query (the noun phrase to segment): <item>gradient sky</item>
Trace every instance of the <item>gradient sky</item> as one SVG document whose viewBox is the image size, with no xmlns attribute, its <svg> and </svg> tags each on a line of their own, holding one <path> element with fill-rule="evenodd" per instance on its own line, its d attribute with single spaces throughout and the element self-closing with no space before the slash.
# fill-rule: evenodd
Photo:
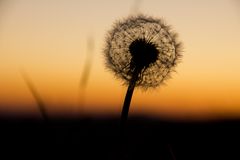
<svg viewBox="0 0 240 160">
<path fill-rule="evenodd" d="M 126 89 L 119 80 L 115 79 L 112 73 L 105 70 L 103 52 L 106 32 L 110 29 L 115 21 L 134 13 L 139 12 L 156 17 L 163 17 L 179 34 L 179 38 L 184 44 L 183 60 L 177 67 L 177 73 L 173 73 L 171 79 L 157 89 L 143 92 L 139 89 L 135 90 L 129 114 L 136 113 L 141 113 L 158 116 L 172 117 L 209 118 L 226 116 L 227 117 L 236 116 L 240 118 L 240 3 L 236 0 L 158 0 L 143 0 L 139 1 L 129 0 L 51 0 L 1 0 L 0 6 L 0 112 L 5 114 L 26 113 L 38 113 L 37 105 L 21 75 L 21 70 L 25 70 L 31 79 L 47 105 L 49 114 L 79 112 L 94 114 L 119 114 L 121 109 Z M 92 65 L 88 83 L 84 90 L 79 87 L 81 75 L 87 58 L 88 48 L 88 41 L 91 37 L 94 43 Z M 80 107 L 83 93 L 85 93 L 84 107 Z"/>
</svg>

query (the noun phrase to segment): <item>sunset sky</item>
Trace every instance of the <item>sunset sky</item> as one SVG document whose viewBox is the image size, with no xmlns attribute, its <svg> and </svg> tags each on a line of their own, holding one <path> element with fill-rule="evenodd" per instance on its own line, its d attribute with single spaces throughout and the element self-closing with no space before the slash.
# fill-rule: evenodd
<svg viewBox="0 0 240 160">
<path fill-rule="evenodd" d="M 28 74 L 45 103 L 49 114 L 81 112 L 91 114 L 120 114 L 121 109 L 127 87 L 122 85 L 122 81 L 115 78 L 112 73 L 106 70 L 104 63 L 103 51 L 106 34 L 117 20 L 139 12 L 150 16 L 163 18 L 179 35 L 179 39 L 184 43 L 184 49 L 182 61 L 176 68 L 177 73 L 172 73 L 172 78 L 163 85 L 156 89 L 147 91 L 136 89 L 134 93 L 130 110 L 130 114 L 137 113 L 165 117 L 176 118 L 180 117 L 189 118 L 240 117 L 240 3 L 236 0 L 157 0 L 70 0 L 0 0 L 0 114 L 21 114 L 30 113 L 39 114 L 36 102 L 21 74 L 23 70 Z M 87 86 L 80 88 L 80 80 L 89 52 L 88 43 L 91 39 L 92 46 L 92 66 Z M 83 104 L 83 94 L 85 99 Z"/>
</svg>

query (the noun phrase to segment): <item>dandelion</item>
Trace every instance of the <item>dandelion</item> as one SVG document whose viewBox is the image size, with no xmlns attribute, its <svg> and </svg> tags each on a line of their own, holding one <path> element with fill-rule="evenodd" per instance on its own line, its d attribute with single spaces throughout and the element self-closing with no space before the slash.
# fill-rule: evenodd
<svg viewBox="0 0 240 160">
<path fill-rule="evenodd" d="M 175 70 L 174 69 L 176 65 L 179 61 L 181 56 L 181 43 L 177 39 L 177 34 L 173 31 L 169 25 L 166 25 L 162 19 L 154 18 L 143 15 L 142 14 L 130 17 L 116 23 L 113 27 L 108 33 L 104 50 L 106 65 L 116 76 L 118 78 L 123 80 L 125 85 L 128 85 L 128 87 L 123 106 L 121 117 L 121 123 L 125 125 L 126 119 L 127 120 L 129 108 L 133 92 L 135 87 L 139 87 L 143 89 L 153 88 L 157 87 L 170 77 L 170 73 Z"/>
</svg>

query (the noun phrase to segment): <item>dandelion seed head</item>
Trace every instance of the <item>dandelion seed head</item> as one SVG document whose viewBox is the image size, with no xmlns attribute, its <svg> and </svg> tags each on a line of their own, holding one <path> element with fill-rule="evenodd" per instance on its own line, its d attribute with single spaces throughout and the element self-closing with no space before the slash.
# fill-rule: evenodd
<svg viewBox="0 0 240 160">
<path fill-rule="evenodd" d="M 123 79 L 125 84 L 129 84 L 132 78 L 135 71 L 139 70 L 138 78 L 135 85 L 146 89 L 150 87 L 154 88 L 158 86 L 170 77 L 170 73 L 172 72 L 179 61 L 181 56 L 181 43 L 177 39 L 177 34 L 172 30 L 170 26 L 166 25 L 162 19 L 153 18 L 143 15 L 136 15 L 122 20 L 116 23 L 113 27 L 108 33 L 104 50 L 106 65 L 109 69 L 115 73 L 116 77 Z"/>
</svg>

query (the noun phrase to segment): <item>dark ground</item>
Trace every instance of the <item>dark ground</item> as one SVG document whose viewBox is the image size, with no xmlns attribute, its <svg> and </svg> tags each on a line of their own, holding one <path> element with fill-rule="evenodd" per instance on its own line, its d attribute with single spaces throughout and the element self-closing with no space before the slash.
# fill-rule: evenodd
<svg viewBox="0 0 240 160">
<path fill-rule="evenodd" d="M 173 122 L 140 117 L 133 117 L 129 119 L 127 128 L 124 132 L 119 129 L 119 119 L 115 118 L 97 118 L 67 119 L 53 119 L 48 122 L 35 119 L 25 118 L 4 118 L 0 119 L 0 145 L 1 149 L 0 158 L 7 156 L 9 160 L 12 156 L 22 158 L 28 158 L 35 159 L 37 156 L 48 160 L 50 157 L 69 159 L 109 159 L 113 160 L 128 159 L 144 159 L 149 160 L 153 159 L 164 160 L 192 160 L 199 159 L 204 160 L 209 159 L 213 160 L 222 159 L 231 160 L 240 160 L 240 120 L 226 120 L 207 122 Z"/>
</svg>

